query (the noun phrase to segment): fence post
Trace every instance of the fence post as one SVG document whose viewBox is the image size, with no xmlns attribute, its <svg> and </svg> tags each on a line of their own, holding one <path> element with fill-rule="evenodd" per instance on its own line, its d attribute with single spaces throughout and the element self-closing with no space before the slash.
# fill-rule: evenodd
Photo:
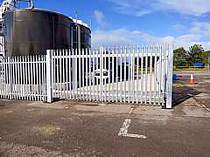
<svg viewBox="0 0 210 157">
<path fill-rule="evenodd" d="M 100 100 L 102 103 L 103 99 L 103 47 L 101 47 L 100 50 Z"/>
<path fill-rule="evenodd" d="M 9 93 L 9 98 L 11 101 L 12 97 L 12 76 L 11 63 L 11 59 L 12 58 L 8 57 L 8 64 L 7 62 L 8 66 L 8 79 Z M 22 85 L 22 82 L 21 83 Z"/>
<path fill-rule="evenodd" d="M 51 50 L 47 50 L 46 61 L 46 66 L 47 80 L 46 78 L 47 82 L 47 101 L 48 103 L 52 103 L 52 98 L 53 100 L 52 95 L 52 54 Z"/>
<path fill-rule="evenodd" d="M 168 50 L 167 61 L 166 63 L 168 67 L 167 69 L 166 82 L 166 109 L 171 109 L 172 107 L 172 95 L 173 79 L 173 47 L 169 46 Z"/>
</svg>

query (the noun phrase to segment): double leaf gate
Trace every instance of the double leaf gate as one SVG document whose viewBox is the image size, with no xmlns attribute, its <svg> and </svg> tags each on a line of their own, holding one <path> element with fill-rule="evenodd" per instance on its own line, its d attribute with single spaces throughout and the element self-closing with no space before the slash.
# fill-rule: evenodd
<svg viewBox="0 0 210 157">
<path fill-rule="evenodd" d="M 172 84 L 173 62 L 173 52 L 170 47 L 162 46 L 151 46 L 153 47 L 133 48 L 92 49 L 72 50 L 48 50 L 46 56 L 20 57 L 4 58 L 0 64 L 0 87 L 1 85 L 0 96 L 5 98 L 16 99 L 39 100 L 52 102 L 54 98 L 74 100 L 105 102 L 135 103 L 138 104 L 159 105 L 166 106 L 166 108 L 171 108 L 172 100 Z"/>
</svg>

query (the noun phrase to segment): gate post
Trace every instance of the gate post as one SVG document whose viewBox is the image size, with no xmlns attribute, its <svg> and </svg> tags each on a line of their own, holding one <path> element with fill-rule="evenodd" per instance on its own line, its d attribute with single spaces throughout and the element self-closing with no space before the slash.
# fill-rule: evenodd
<svg viewBox="0 0 210 157">
<path fill-rule="evenodd" d="M 47 103 L 52 103 L 52 98 L 53 100 L 52 95 L 52 54 L 51 50 L 47 50 L 46 61 L 46 73 L 47 77 L 46 75 L 47 85 Z"/>
<path fill-rule="evenodd" d="M 172 96 L 173 80 L 173 48 L 174 47 L 170 46 L 168 48 L 167 58 L 167 62 L 166 63 L 168 67 L 167 69 L 166 80 L 166 109 L 171 109 L 172 107 Z"/>
</svg>

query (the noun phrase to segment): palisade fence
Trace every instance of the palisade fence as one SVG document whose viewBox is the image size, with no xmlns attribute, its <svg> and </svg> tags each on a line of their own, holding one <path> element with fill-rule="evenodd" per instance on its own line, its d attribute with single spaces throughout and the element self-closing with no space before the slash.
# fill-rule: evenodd
<svg viewBox="0 0 210 157">
<path fill-rule="evenodd" d="M 123 103 L 131 103 L 149 105 L 158 105 L 168 108 L 172 108 L 172 85 L 173 63 L 173 49 L 168 46 L 149 46 L 151 47 L 131 48 L 109 48 L 73 50 L 72 49 L 64 50 L 48 50 L 47 55 L 4 58 L 0 64 L 0 94 L 1 98 L 31 100 L 40 101 L 46 101 L 50 103 L 56 98 L 61 99 L 71 100 L 92 101 L 110 103 L 116 102 Z"/>
<path fill-rule="evenodd" d="M 13 57 L 9 57 L 3 58 L 0 62 L 0 98 L 9 99 L 27 100 L 36 101 L 46 101 L 47 99 L 46 72 L 46 56 L 42 55 L 43 56 L 29 56 Z"/>
</svg>

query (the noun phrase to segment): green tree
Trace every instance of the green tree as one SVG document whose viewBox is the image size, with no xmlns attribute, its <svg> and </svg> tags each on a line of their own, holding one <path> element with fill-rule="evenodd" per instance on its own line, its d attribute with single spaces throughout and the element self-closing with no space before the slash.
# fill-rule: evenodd
<svg viewBox="0 0 210 157">
<path fill-rule="evenodd" d="M 210 56 L 210 52 L 206 51 L 202 53 L 202 59 L 203 57 L 202 61 L 203 63 L 208 64 L 209 63 L 209 59 L 208 59 Z"/>
<path fill-rule="evenodd" d="M 198 62 L 202 62 L 206 64 L 208 64 L 208 57 L 210 56 L 210 52 L 204 51 L 204 47 L 203 49 L 202 45 L 196 44 L 192 46 L 189 49 L 189 51 L 187 51 L 182 47 L 175 50 L 174 51 L 174 65 L 177 66 L 184 66 L 193 65 L 193 63 Z"/>
<path fill-rule="evenodd" d="M 204 62 L 205 64 L 206 60 L 206 56 L 207 57 L 205 52 L 202 46 L 203 45 L 196 44 L 194 45 L 189 48 L 188 55 L 188 63 L 191 65 L 196 62 Z"/>
<path fill-rule="evenodd" d="M 174 65 L 177 66 L 187 66 L 188 62 L 187 59 L 187 51 L 182 47 L 180 48 L 179 48 L 175 50 L 174 51 Z"/>
</svg>

